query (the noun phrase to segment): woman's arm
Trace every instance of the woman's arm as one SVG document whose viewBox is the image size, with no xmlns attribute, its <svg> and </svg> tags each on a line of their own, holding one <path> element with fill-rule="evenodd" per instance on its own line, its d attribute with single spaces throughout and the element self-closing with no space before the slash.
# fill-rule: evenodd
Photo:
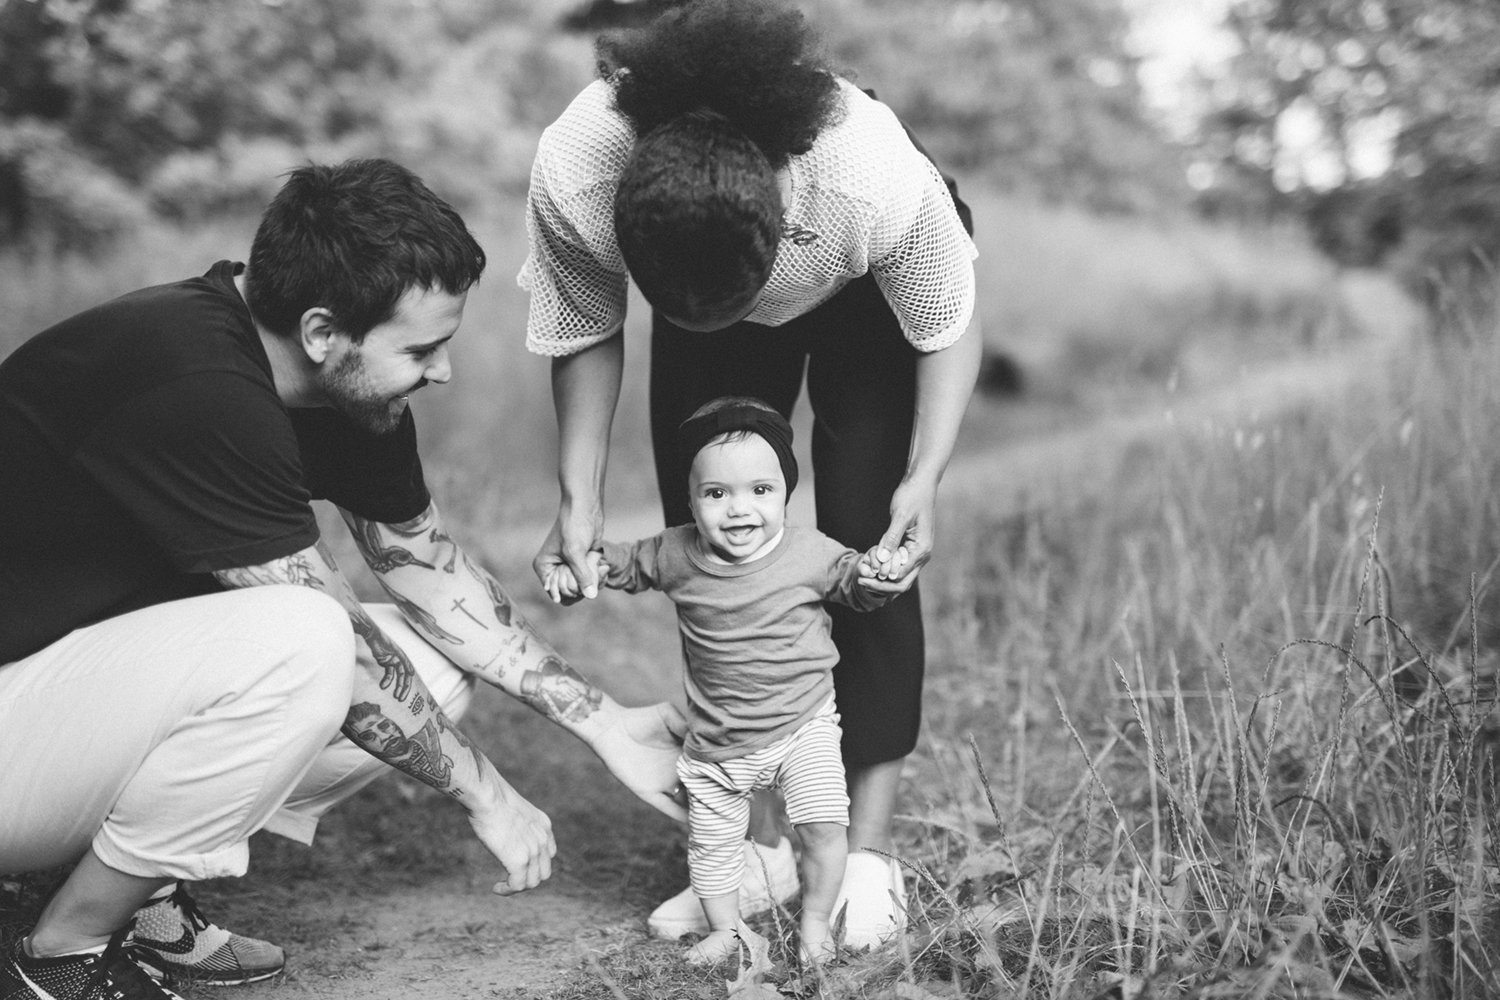
<svg viewBox="0 0 1500 1000">
<path fill-rule="evenodd" d="M 982 354 L 982 339 L 977 306 L 967 330 L 954 343 L 943 349 L 919 355 L 913 432 L 906 473 L 891 497 L 891 522 L 879 544 L 877 578 L 900 579 L 919 570 L 931 556 L 936 490 L 953 451 L 961 421 L 978 375 Z M 910 558 L 904 565 L 893 564 L 891 558 L 903 544 Z"/>
<path fill-rule="evenodd" d="M 598 578 L 586 555 L 601 541 L 604 520 L 603 497 L 611 426 L 620 391 L 624 359 L 623 334 L 617 334 L 572 355 L 555 358 L 552 363 L 552 387 L 559 434 L 559 471 L 560 503 L 558 516 L 532 565 L 538 577 L 545 584 L 553 567 L 563 565 L 572 571 L 585 597 L 592 598 L 598 594 Z"/>
</svg>

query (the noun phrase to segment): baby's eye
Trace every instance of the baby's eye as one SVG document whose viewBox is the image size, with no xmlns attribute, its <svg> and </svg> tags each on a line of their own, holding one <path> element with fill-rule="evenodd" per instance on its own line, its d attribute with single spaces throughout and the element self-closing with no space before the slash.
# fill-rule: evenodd
<svg viewBox="0 0 1500 1000">
<path fill-rule="evenodd" d="M 704 494 L 706 498 L 715 500 L 722 499 L 725 495 L 725 490 L 716 488 L 707 490 Z"/>
<path fill-rule="evenodd" d="M 774 488 L 770 485 L 763 484 L 755 486 L 754 490 L 755 495 L 764 496 L 769 495 L 774 492 Z"/>
</svg>

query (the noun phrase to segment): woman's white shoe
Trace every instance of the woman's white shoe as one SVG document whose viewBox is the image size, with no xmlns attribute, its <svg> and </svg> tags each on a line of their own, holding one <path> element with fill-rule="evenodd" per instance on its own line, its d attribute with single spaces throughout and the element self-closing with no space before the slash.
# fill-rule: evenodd
<svg viewBox="0 0 1500 1000">
<path fill-rule="evenodd" d="M 878 946 L 905 929 L 907 894 L 899 863 L 875 854 L 860 851 L 848 854 L 844 879 L 833 908 L 834 924 L 838 924 L 840 913 L 844 914 L 843 943 L 845 947 L 858 949 Z"/>
<path fill-rule="evenodd" d="M 793 899 L 800 889 L 795 853 L 788 838 L 782 837 L 776 847 L 768 847 L 747 839 L 745 843 L 745 870 L 738 899 L 741 916 L 747 919 Z M 648 931 L 654 937 L 673 940 L 690 933 L 707 934 L 710 929 L 700 901 L 689 887 L 660 904 L 648 917 Z"/>
</svg>

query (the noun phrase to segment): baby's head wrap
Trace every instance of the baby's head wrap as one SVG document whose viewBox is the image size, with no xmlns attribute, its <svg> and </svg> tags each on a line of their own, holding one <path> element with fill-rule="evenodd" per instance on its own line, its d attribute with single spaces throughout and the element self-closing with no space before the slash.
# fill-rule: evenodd
<svg viewBox="0 0 1500 1000">
<path fill-rule="evenodd" d="M 679 455 L 685 467 L 689 468 L 700 450 L 717 436 L 734 431 L 754 432 L 769 444 L 776 456 L 784 476 L 789 497 L 798 482 L 798 466 L 792 450 L 792 427 L 778 412 L 753 405 L 733 404 L 690 419 L 681 424 L 677 433 Z"/>
</svg>

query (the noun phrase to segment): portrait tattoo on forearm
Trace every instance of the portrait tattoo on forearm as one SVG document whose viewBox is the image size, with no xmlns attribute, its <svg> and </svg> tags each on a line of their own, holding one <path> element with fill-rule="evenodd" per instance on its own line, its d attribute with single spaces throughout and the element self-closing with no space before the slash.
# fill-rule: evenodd
<svg viewBox="0 0 1500 1000">
<path fill-rule="evenodd" d="M 410 737 L 374 703 L 360 702 L 351 706 L 342 729 L 348 738 L 378 758 L 433 787 L 456 797 L 461 793 L 451 787 L 453 760 L 443 754 L 436 724 L 430 719 L 414 737 Z"/>
<path fill-rule="evenodd" d="M 402 651 L 384 634 L 363 609 L 349 612 L 354 632 L 364 640 L 376 663 L 383 671 L 379 686 L 382 690 L 391 689 L 396 700 L 405 701 L 411 687 L 414 669 Z"/>
<path fill-rule="evenodd" d="M 395 545 L 385 545 L 381 537 L 381 525 L 377 522 L 355 517 L 355 529 L 352 533 L 361 554 L 373 571 L 383 575 L 401 567 L 412 566 L 433 569 L 433 565 L 420 559 L 408 549 Z M 397 526 L 388 526 L 391 530 L 406 537 L 417 537 L 403 533 Z"/>
</svg>

